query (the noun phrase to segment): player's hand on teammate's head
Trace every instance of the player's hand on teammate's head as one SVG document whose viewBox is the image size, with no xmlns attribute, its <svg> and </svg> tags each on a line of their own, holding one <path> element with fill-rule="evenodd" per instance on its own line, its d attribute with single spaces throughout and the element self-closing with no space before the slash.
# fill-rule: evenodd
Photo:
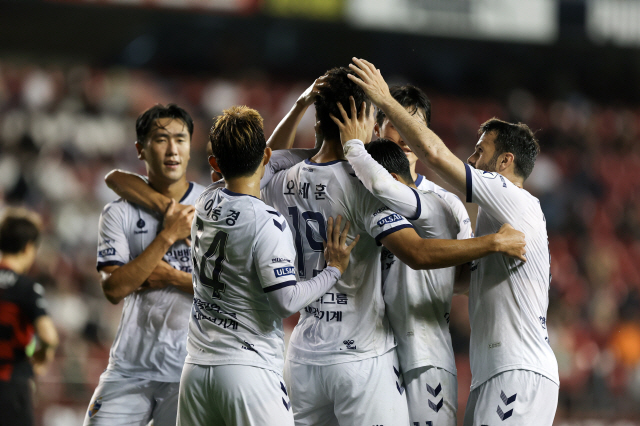
<svg viewBox="0 0 640 426">
<path fill-rule="evenodd" d="M 352 58 L 353 63 L 348 66 L 356 75 L 348 74 L 348 78 L 360 86 L 373 103 L 380 107 L 386 100 L 392 99 L 388 86 L 381 74 L 379 69 L 369 62 L 363 59 Z"/>
<path fill-rule="evenodd" d="M 341 103 L 336 103 L 341 113 L 342 121 L 330 114 L 331 119 L 335 122 L 339 129 L 341 141 L 343 145 L 350 140 L 354 139 L 358 139 L 367 144 L 371 139 L 375 122 L 374 113 L 374 109 L 371 105 L 368 112 L 366 109 L 366 105 L 363 101 L 359 112 L 357 111 L 354 98 L 350 96 L 349 100 L 350 104 L 350 117 L 347 113 Z"/>
<path fill-rule="evenodd" d="M 327 265 L 338 268 L 343 275 L 349 263 L 349 257 L 352 250 L 359 240 L 360 236 L 358 235 L 354 238 L 353 242 L 349 245 L 346 244 L 347 236 L 350 226 L 350 222 L 348 220 L 345 226 L 341 233 L 340 227 L 342 218 L 339 214 L 334 224 L 333 218 L 329 217 L 327 224 L 327 240 L 324 244 L 325 247 L 324 254 Z"/>
<path fill-rule="evenodd" d="M 319 94 L 319 89 L 326 84 L 326 75 L 323 75 L 314 81 L 299 97 L 297 102 L 307 107 L 314 103 L 316 98 Z"/>
<path fill-rule="evenodd" d="M 498 252 L 502 253 L 507 256 L 521 260 L 521 261 L 526 262 L 525 235 L 523 232 L 516 230 L 509 224 L 504 224 L 500 229 L 496 235 L 498 244 Z"/>
<path fill-rule="evenodd" d="M 191 226 L 195 210 L 194 206 L 188 205 L 181 205 L 173 200 L 172 199 L 164 215 L 163 232 L 174 242 L 179 240 L 186 239 L 191 235 Z"/>
</svg>

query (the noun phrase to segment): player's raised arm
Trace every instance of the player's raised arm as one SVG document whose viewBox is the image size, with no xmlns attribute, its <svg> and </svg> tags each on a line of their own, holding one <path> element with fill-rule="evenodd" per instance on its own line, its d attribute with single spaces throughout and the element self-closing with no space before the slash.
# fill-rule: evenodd
<svg viewBox="0 0 640 426">
<path fill-rule="evenodd" d="M 408 113 L 391 95 L 387 84 L 378 69 L 372 64 L 365 60 L 353 58 L 353 64 L 348 65 L 358 76 L 349 75 L 348 77 L 362 88 L 376 106 L 382 110 L 393 124 L 401 135 L 406 144 L 410 147 L 420 160 L 432 167 L 441 177 L 452 185 L 458 190 L 464 193 L 466 188 L 466 175 L 464 163 L 450 151 L 438 136 L 416 117 Z"/>
<path fill-rule="evenodd" d="M 105 176 L 105 182 L 110 189 L 123 198 L 127 200 L 151 210 L 162 213 L 166 211 L 171 201 L 171 199 L 156 191 L 139 175 L 119 169 L 114 169 Z"/>
<path fill-rule="evenodd" d="M 290 149 L 293 145 L 298 125 L 307 110 L 309 106 L 313 104 L 318 94 L 318 88 L 324 84 L 323 77 L 319 77 L 302 93 L 286 116 L 279 123 L 267 142 L 267 146 L 274 150 Z"/>
<path fill-rule="evenodd" d="M 333 120 L 338 126 L 345 155 L 359 179 L 374 196 L 392 210 L 410 219 L 414 218 L 418 215 L 420 202 L 413 189 L 401 182 L 376 161 L 372 157 L 365 148 L 363 141 L 370 139 L 375 121 L 372 107 L 367 115 L 364 103 L 358 115 L 354 99 L 350 96 L 350 117 L 346 112 L 341 104 L 337 104 L 342 116 L 342 121 L 335 117 L 331 116 Z"/>
<path fill-rule="evenodd" d="M 341 233 L 340 229 L 341 216 L 338 216 L 334 224 L 332 216 L 327 221 L 327 239 L 324 250 L 327 267 L 311 280 L 298 282 L 293 285 L 288 285 L 267 293 L 271 307 L 276 314 L 284 318 L 289 316 L 311 303 L 334 286 L 348 267 L 350 254 L 359 240 L 359 235 L 347 246 L 346 241 L 350 225 L 348 221 Z"/>
<path fill-rule="evenodd" d="M 150 276 L 167 251 L 176 241 L 187 238 L 190 234 L 194 211 L 193 205 L 179 211 L 175 211 L 175 201 L 171 200 L 170 205 L 165 216 L 164 228 L 141 254 L 127 263 L 123 261 L 108 261 L 99 267 L 101 275 L 101 285 L 106 298 L 112 303 L 116 304 L 139 288 Z M 101 216 L 101 240 L 108 240 L 114 253 L 122 257 L 125 253 L 112 246 L 118 246 L 118 241 L 123 239 L 109 232 L 117 227 L 110 222 L 114 222 L 111 214 L 112 208 Z"/>
<path fill-rule="evenodd" d="M 508 224 L 504 224 L 500 229 L 498 233 L 462 240 L 430 239 L 423 239 L 411 228 L 404 229 L 381 238 L 381 243 L 402 261 L 413 269 L 435 269 L 460 265 L 493 253 L 500 253 L 526 262 L 525 238 L 523 233 L 514 229 Z"/>
</svg>

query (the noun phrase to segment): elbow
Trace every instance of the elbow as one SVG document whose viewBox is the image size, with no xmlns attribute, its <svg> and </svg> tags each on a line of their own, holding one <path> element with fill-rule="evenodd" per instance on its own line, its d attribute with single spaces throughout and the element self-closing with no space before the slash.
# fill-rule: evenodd
<svg viewBox="0 0 640 426">
<path fill-rule="evenodd" d="M 108 188 L 112 189 L 113 190 L 117 187 L 116 182 L 116 174 L 121 172 L 117 169 L 111 171 L 105 176 L 104 180 Z"/>
<path fill-rule="evenodd" d="M 116 305 L 122 300 L 122 297 L 115 292 L 108 284 L 104 283 L 103 282 L 102 287 L 103 293 L 106 298 L 111 304 Z"/>
</svg>

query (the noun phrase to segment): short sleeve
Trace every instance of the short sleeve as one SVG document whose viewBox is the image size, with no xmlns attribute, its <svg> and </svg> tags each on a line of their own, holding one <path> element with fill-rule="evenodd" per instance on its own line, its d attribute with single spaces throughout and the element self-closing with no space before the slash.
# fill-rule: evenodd
<svg viewBox="0 0 640 426">
<path fill-rule="evenodd" d="M 297 277 L 294 264 L 296 253 L 291 232 L 284 217 L 275 210 L 268 210 L 268 214 L 271 215 L 258 232 L 253 249 L 254 263 L 264 292 L 267 293 L 285 287 L 297 284 Z"/>
<path fill-rule="evenodd" d="M 523 190 L 517 187 L 507 179 L 498 173 L 482 171 L 465 164 L 466 170 L 466 200 L 477 204 L 490 215 L 502 223 L 515 223 L 518 217 L 523 210 L 524 206 L 527 201 L 523 194 Z"/>
<path fill-rule="evenodd" d="M 44 315 L 47 315 L 46 307 L 47 307 L 44 297 L 44 288 L 41 284 L 29 280 L 25 283 L 24 310 L 25 314 L 31 323 L 37 318 Z"/>
<path fill-rule="evenodd" d="M 409 228 L 414 228 L 407 219 L 383 205 L 372 195 L 367 192 L 362 196 L 367 200 L 362 204 L 363 208 L 361 214 L 363 226 L 367 233 L 373 237 L 378 245 L 381 245 L 381 240 L 387 236 L 402 229 Z"/>
<path fill-rule="evenodd" d="M 265 188 L 277 173 L 288 169 L 310 157 L 311 153 L 316 151 L 309 149 L 289 149 L 287 150 L 279 150 L 273 151 L 271 158 L 265 169 L 265 173 L 261 180 L 261 189 Z"/>
<path fill-rule="evenodd" d="M 283 189 L 283 185 L 287 175 L 287 170 L 283 170 L 274 174 L 266 186 L 262 186 L 261 187 L 261 199 L 268 205 L 275 205 L 278 198 L 278 194 L 282 194 Z"/>
<path fill-rule="evenodd" d="M 130 257 L 130 253 L 129 246 L 125 231 L 126 221 L 126 216 L 123 208 L 123 201 L 117 201 L 106 206 L 100 217 L 99 226 L 99 233 L 97 253 L 97 268 L 99 271 L 103 267 L 115 265 L 121 266 L 128 262 Z"/>
</svg>

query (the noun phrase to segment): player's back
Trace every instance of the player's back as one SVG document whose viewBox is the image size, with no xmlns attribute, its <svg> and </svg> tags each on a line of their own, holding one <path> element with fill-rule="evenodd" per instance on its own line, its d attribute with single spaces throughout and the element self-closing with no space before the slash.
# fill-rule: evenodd
<svg viewBox="0 0 640 426">
<path fill-rule="evenodd" d="M 422 175 L 418 175 L 415 184 L 419 190 L 428 191 L 432 191 L 441 196 L 451 208 L 454 214 L 458 219 L 460 226 L 460 231 L 458 234 L 458 239 L 464 239 L 473 237 L 470 218 L 468 213 L 462 202 L 458 196 L 427 179 Z"/>
<path fill-rule="evenodd" d="M 512 369 L 522 369 L 537 372 L 558 383 L 557 362 L 548 341 L 546 325 L 550 279 L 550 260 L 545 219 L 539 201 L 525 190 L 516 186 L 499 174 L 477 170 L 467 166 L 468 181 L 471 179 L 472 201 L 480 205 L 475 233 L 479 236 L 497 232 L 504 223 L 508 223 L 525 234 L 527 263 L 497 254 L 490 255 L 473 262 L 471 278 L 469 308 L 472 331 L 470 348 L 473 379 L 472 387 L 476 387 L 495 374 Z"/>
<path fill-rule="evenodd" d="M 356 177 L 347 161 L 339 161 L 317 164 L 308 160 L 277 174 L 263 193 L 265 200 L 284 214 L 292 229 L 297 253 L 297 269 L 301 279 L 311 279 L 325 266 L 322 243 L 327 219 L 340 215 L 351 223 L 348 242 L 358 234 L 362 237 L 351 253 L 349 267 L 335 286 L 322 297 L 301 311 L 301 317 L 290 341 L 288 357 L 296 362 L 321 365 L 332 364 L 368 358 L 383 354 L 394 347 L 393 336 L 384 313 L 384 302 L 381 289 L 380 248 L 377 242 L 385 236 L 402 228 L 411 226 L 404 218 L 388 210 L 368 192 Z"/>
<path fill-rule="evenodd" d="M 194 299 L 189 326 L 187 363 L 203 365 L 218 365 L 239 364 L 271 369 L 280 374 L 283 368 L 284 336 L 281 319 L 271 309 L 266 293 L 286 285 L 295 285 L 294 251 L 291 234 L 283 217 L 277 211 L 260 200 L 249 195 L 236 193 L 213 185 L 209 187 L 197 201 L 192 233 L 194 266 Z M 263 268 L 257 268 L 256 264 L 269 265 Z"/>
<path fill-rule="evenodd" d="M 384 286 L 384 298 L 389 319 L 398 343 L 398 354 L 403 372 L 422 366 L 435 366 L 456 374 L 455 363 L 449 330 L 449 318 L 455 278 L 455 267 L 426 270 L 414 270 L 397 259 L 389 265 Z M 460 227 L 457 218 L 448 203 L 438 194 L 432 191 L 416 190 L 420 202 L 416 219 L 409 220 L 422 238 L 456 239 Z"/>
</svg>

